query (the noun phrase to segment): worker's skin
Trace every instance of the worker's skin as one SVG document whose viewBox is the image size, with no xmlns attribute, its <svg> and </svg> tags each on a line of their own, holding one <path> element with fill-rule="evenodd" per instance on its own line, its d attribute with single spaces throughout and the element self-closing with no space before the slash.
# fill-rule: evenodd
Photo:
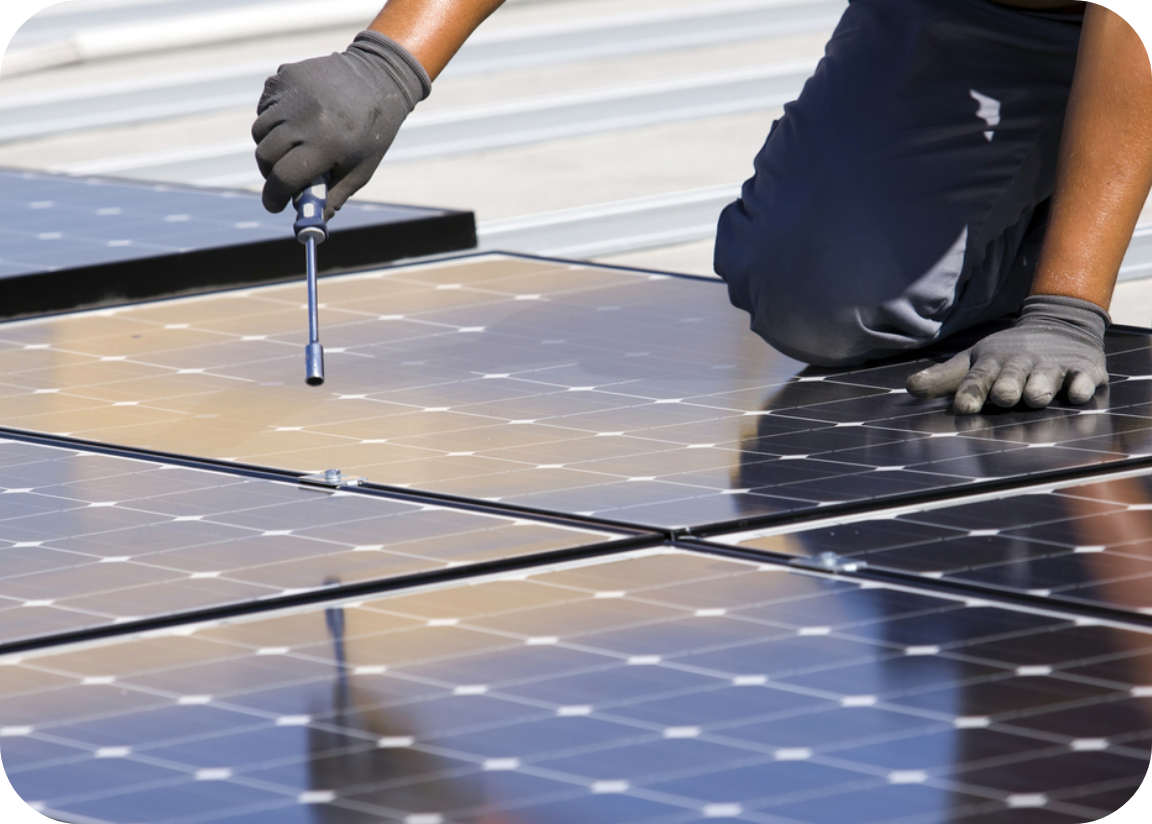
<svg viewBox="0 0 1152 824">
<path fill-rule="evenodd" d="M 423 66 L 434 81 L 472 33 L 489 15 L 502 5 L 504 0 L 390 0 L 368 28 L 390 38 L 406 48 Z"/>
<path fill-rule="evenodd" d="M 1078 55 L 1066 116 L 1046 237 L 1033 278 L 1030 299 L 1016 328 L 991 335 L 951 360 L 910 376 L 908 390 L 920 398 L 955 394 L 954 411 L 963 414 L 978 412 L 987 401 L 1006 407 L 1023 400 L 1033 407 L 1045 407 L 1062 388 L 1074 403 L 1084 403 L 1107 378 L 1102 347 L 1102 334 L 1118 271 L 1152 184 L 1152 68 L 1142 42 L 1123 19 L 1101 6 L 1054 0 L 987 0 L 1001 5 L 1060 13 L 1085 13 Z M 403 47 L 434 80 L 476 28 L 502 4 L 502 0 L 390 0 L 369 27 Z M 259 145 L 257 156 L 267 177 L 265 204 L 275 212 L 287 201 L 286 191 L 300 175 L 279 174 L 282 157 L 301 167 L 317 146 L 301 145 L 292 129 L 279 129 L 286 117 L 308 117 L 308 107 L 292 106 L 290 95 L 279 104 L 287 79 L 266 89 L 254 135 Z M 341 200 L 366 180 L 342 183 Z M 322 137 L 326 148 L 339 147 L 339 137 Z M 360 178 L 370 175 L 375 167 L 361 162 Z M 371 160 L 377 164 L 387 144 L 380 144 Z M 410 111 L 415 102 L 413 85 L 407 93 Z M 338 165 L 348 159 L 336 153 Z M 362 48 L 383 48 L 366 42 Z"/>
<path fill-rule="evenodd" d="M 1032 293 L 1078 297 L 1108 309 L 1119 268 L 1152 183 L 1152 73 L 1143 43 L 1123 19 L 1104 7 L 1091 5 L 1086 13 L 1075 77 L 1068 107 L 1049 226 L 1033 283 Z"/>
</svg>

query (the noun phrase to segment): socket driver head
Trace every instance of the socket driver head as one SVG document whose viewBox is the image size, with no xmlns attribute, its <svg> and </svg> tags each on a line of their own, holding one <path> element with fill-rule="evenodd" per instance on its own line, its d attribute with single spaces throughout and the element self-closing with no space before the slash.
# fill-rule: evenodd
<svg viewBox="0 0 1152 824">
<path fill-rule="evenodd" d="M 324 372 L 323 349 L 322 345 L 318 343 L 310 343 L 306 345 L 306 381 L 309 386 L 319 386 L 323 384 L 325 379 Z"/>
</svg>

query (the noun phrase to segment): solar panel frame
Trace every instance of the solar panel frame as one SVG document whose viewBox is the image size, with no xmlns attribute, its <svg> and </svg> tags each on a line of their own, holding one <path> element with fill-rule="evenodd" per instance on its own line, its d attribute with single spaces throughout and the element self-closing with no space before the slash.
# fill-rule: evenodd
<svg viewBox="0 0 1152 824">
<path fill-rule="evenodd" d="M 887 511 L 863 512 L 846 519 L 830 518 L 815 524 L 757 530 L 710 533 L 705 543 L 753 554 L 762 552 L 802 564 L 849 566 L 867 574 L 899 576 L 903 579 L 1037 603 L 1051 603 L 1148 624 L 1152 613 L 1152 596 L 1145 596 L 1141 584 L 1152 572 L 1148 565 L 1146 512 L 1152 505 L 1152 469 L 1095 475 L 1078 482 L 1032 486 L 918 506 L 914 503 Z"/>
<path fill-rule="evenodd" d="M 0 650 L 5 652 L 193 620 L 200 616 L 265 609 L 303 599 L 317 600 L 351 591 L 386 588 L 556 557 L 611 552 L 637 543 L 661 541 L 663 536 L 605 530 L 586 524 L 527 520 L 481 508 L 457 509 L 440 503 L 303 484 L 291 478 L 263 478 L 65 448 L 0 440 L 0 613 L 3 617 Z"/>
<path fill-rule="evenodd" d="M 103 177 L 78 177 L 0 168 L 0 302 L 0 318 L 32 316 L 100 305 L 121 305 L 164 296 L 212 291 L 239 285 L 282 281 L 303 277 L 303 253 L 292 232 L 290 214 L 271 215 L 264 210 L 259 195 L 247 191 L 146 183 Z M 318 257 L 322 275 L 401 259 L 468 249 L 476 245 L 474 214 L 467 211 L 353 202 L 346 205 L 329 226 L 335 241 Z"/>
</svg>

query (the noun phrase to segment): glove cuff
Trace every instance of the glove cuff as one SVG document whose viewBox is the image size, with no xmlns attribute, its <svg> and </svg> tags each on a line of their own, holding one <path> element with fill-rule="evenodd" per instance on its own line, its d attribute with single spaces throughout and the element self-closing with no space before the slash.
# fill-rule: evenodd
<svg viewBox="0 0 1152 824">
<path fill-rule="evenodd" d="M 411 53 L 397 42 L 380 33 L 370 30 L 361 31 L 354 39 L 349 51 L 358 50 L 366 56 L 370 55 L 382 61 L 382 67 L 398 84 L 408 102 L 410 111 L 430 94 L 432 83 L 427 71 Z"/>
<path fill-rule="evenodd" d="M 1072 297 L 1051 295 L 1036 295 L 1025 299 L 1020 319 L 1016 322 L 1016 327 L 1058 329 L 1072 332 L 1088 339 L 1098 347 L 1103 349 L 1105 332 L 1111 324 L 1110 314 L 1092 302 Z"/>
</svg>

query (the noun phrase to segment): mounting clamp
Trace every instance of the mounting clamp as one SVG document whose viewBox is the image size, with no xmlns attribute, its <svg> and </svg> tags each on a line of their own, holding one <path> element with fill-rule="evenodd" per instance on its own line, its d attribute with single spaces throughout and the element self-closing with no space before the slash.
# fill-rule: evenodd
<svg viewBox="0 0 1152 824">
<path fill-rule="evenodd" d="M 856 572 L 868 566 L 867 562 L 847 559 L 834 552 L 824 552 L 814 557 L 797 558 L 789 562 L 791 565 L 812 570 L 835 573 L 849 573 Z"/>
<path fill-rule="evenodd" d="M 322 473 L 302 476 L 298 479 L 301 484 L 331 488 L 352 487 L 361 485 L 366 479 L 362 477 L 344 476 L 340 469 L 329 469 Z"/>
</svg>

